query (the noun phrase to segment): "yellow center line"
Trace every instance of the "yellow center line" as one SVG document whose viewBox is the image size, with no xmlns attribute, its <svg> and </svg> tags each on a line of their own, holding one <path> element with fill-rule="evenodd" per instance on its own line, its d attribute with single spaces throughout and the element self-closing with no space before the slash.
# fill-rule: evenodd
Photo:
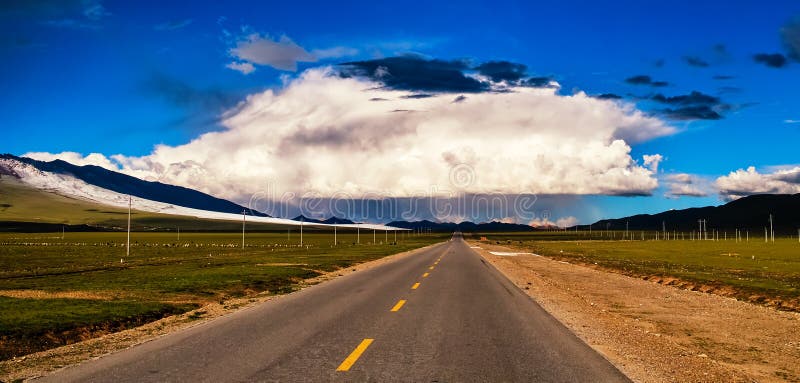
<svg viewBox="0 0 800 383">
<path fill-rule="evenodd" d="M 430 274 L 427 272 L 423 274 L 423 278 L 428 276 Z"/>
<path fill-rule="evenodd" d="M 396 312 L 400 310 L 406 302 L 406 300 L 399 300 L 390 311 L 392 312 Z"/>
<path fill-rule="evenodd" d="M 339 366 L 335 371 L 348 371 L 359 358 L 362 354 L 370 345 L 374 340 L 368 338 L 363 340 Z"/>
<path fill-rule="evenodd" d="M 428 268 L 430 269 L 428 270 L 433 270 L 434 268 L 434 266 L 432 266 Z"/>
<path fill-rule="evenodd" d="M 420 283 L 418 282 L 414 284 L 411 288 L 412 289 L 417 289 L 419 287 Z"/>
</svg>

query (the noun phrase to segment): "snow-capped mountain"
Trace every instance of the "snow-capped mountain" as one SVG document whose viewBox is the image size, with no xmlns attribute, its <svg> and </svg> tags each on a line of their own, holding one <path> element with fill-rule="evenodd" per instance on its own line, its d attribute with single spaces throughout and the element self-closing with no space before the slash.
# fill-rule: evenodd
<svg viewBox="0 0 800 383">
<path fill-rule="evenodd" d="M 280 218 L 274 218 L 262 213 L 255 212 L 240 205 L 187 188 L 155 182 L 150 182 L 95 166 L 77 166 L 61 160 L 46 162 L 5 154 L 0 157 L 0 174 L 14 177 L 34 188 L 113 207 L 127 208 L 130 198 L 133 209 L 150 212 L 210 219 L 241 221 L 243 211 L 247 211 L 247 221 L 285 225 L 300 225 L 329 226 L 324 223 L 312 223 Z M 381 230 L 393 230 L 393 228 L 381 225 L 359 224 L 340 224 L 331 221 L 340 227 L 357 227 Z"/>
</svg>

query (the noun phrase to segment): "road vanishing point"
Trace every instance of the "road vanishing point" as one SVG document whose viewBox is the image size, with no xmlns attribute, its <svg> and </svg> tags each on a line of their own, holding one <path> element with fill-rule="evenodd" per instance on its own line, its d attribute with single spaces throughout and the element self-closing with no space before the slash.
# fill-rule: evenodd
<svg viewBox="0 0 800 383">
<path fill-rule="evenodd" d="M 456 233 L 451 240 L 426 248 L 384 264 L 335 279 L 76 366 L 60 370 L 39 380 L 45 382 L 346 382 L 628 382 L 627 377 L 555 319 L 479 255 Z"/>
</svg>

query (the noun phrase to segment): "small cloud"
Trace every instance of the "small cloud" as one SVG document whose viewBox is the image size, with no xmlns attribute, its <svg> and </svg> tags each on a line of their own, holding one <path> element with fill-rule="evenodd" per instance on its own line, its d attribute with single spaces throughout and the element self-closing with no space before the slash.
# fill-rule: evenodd
<svg viewBox="0 0 800 383">
<path fill-rule="evenodd" d="M 670 105 L 675 107 L 661 110 L 660 112 L 670 118 L 676 120 L 718 120 L 723 118 L 720 112 L 733 110 L 733 106 L 723 103 L 719 97 L 712 96 L 693 90 L 690 94 L 667 97 L 661 94 L 653 95 L 650 99 L 660 103 Z"/>
<path fill-rule="evenodd" d="M 185 19 L 181 20 L 176 20 L 158 24 L 153 27 L 155 31 L 167 31 L 180 29 L 189 25 L 194 21 L 191 19 Z"/>
<path fill-rule="evenodd" d="M 518 81 L 526 75 L 527 66 L 523 64 L 506 61 L 488 61 L 474 68 L 480 74 L 490 78 L 494 82 L 499 82 L 503 81 L 514 82 Z"/>
<path fill-rule="evenodd" d="M 776 68 L 782 68 L 788 65 L 788 61 L 786 57 L 782 54 L 778 53 L 770 54 L 764 53 L 761 53 L 753 55 L 753 60 L 757 63 L 763 64 L 769 67 Z"/>
<path fill-rule="evenodd" d="M 622 96 L 612 93 L 604 93 L 597 95 L 593 96 L 593 97 L 598 99 L 613 100 L 617 100 L 622 99 Z"/>
<path fill-rule="evenodd" d="M 287 36 L 283 35 L 279 38 L 275 40 L 266 35 L 261 35 L 256 32 L 236 41 L 236 46 L 229 50 L 229 54 L 236 59 L 253 64 L 269 66 L 284 71 L 297 71 L 297 62 L 314 62 L 318 59 L 296 43 Z"/>
<path fill-rule="evenodd" d="M 669 174 L 664 177 L 668 190 L 665 194 L 667 198 L 690 197 L 707 197 L 713 189 L 708 179 L 695 175 L 684 173 L 672 173 L 674 174 Z"/>
<path fill-rule="evenodd" d="M 638 76 L 633 76 L 626 79 L 625 80 L 626 83 L 634 85 L 646 85 L 654 87 L 664 87 L 669 85 L 669 83 L 664 81 L 654 81 L 650 76 L 646 75 L 636 75 Z"/>
<path fill-rule="evenodd" d="M 103 18 L 111 15 L 100 2 L 88 1 L 83 11 L 83 15 L 88 19 L 93 21 L 97 21 Z"/>
<path fill-rule="evenodd" d="M 661 110 L 661 113 L 674 120 L 718 120 L 723 118 L 718 112 L 707 106 L 692 106 L 688 107 L 677 108 L 671 109 L 669 108 Z"/>
<path fill-rule="evenodd" d="M 432 94 L 418 93 L 420 94 L 414 94 L 402 96 L 401 98 L 408 99 L 417 99 L 430 98 L 435 96 Z"/>
<path fill-rule="evenodd" d="M 249 74 L 255 71 L 255 67 L 251 63 L 247 62 L 237 62 L 233 61 L 225 65 L 225 67 L 239 72 L 245 75 Z"/>
<path fill-rule="evenodd" d="M 686 56 L 682 58 L 684 59 L 684 61 L 689 65 L 695 67 L 701 67 L 705 68 L 710 66 L 710 64 L 706 61 L 696 56 Z"/>
<path fill-rule="evenodd" d="M 800 17 L 796 17 L 784 25 L 780 31 L 782 41 L 787 53 L 788 57 L 796 61 L 800 62 Z"/>
<path fill-rule="evenodd" d="M 784 120 L 784 123 L 789 124 L 796 124 L 800 123 L 800 120 L 792 119 L 788 119 Z"/>
<path fill-rule="evenodd" d="M 658 167 L 660 163 L 663 159 L 663 156 L 659 154 L 654 154 L 656 155 L 645 155 L 643 156 L 644 166 L 648 167 L 653 173 L 657 173 L 658 171 Z"/>
<path fill-rule="evenodd" d="M 693 90 L 690 94 L 667 97 L 661 94 L 657 94 L 650 98 L 660 103 L 678 105 L 688 105 L 697 104 L 712 105 L 720 103 L 720 98 L 708 95 Z"/>
</svg>

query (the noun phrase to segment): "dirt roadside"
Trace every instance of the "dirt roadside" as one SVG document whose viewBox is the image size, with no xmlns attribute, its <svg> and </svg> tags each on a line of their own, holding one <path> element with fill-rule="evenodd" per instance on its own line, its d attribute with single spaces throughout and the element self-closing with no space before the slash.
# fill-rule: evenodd
<svg viewBox="0 0 800 383">
<path fill-rule="evenodd" d="M 478 252 L 543 307 L 636 382 L 800 382 L 800 314 L 781 311 L 712 294 L 675 288 L 644 280 L 533 255 L 500 256 L 489 253 L 519 251 L 500 246 L 470 241 Z"/>
<path fill-rule="evenodd" d="M 290 294 L 274 295 L 265 292 L 251 296 L 226 300 L 222 302 L 209 304 L 183 314 L 172 316 L 131 329 L 36 353 L 13 359 L 0 362 L 0 382 L 13 382 L 43 376 L 53 371 L 132 347 L 240 310 L 249 308 L 264 302 L 283 297 Z M 403 258 L 437 245 L 436 244 L 392 255 L 307 279 L 301 282 L 295 292 L 311 286 L 359 271 L 368 269 Z"/>
</svg>

